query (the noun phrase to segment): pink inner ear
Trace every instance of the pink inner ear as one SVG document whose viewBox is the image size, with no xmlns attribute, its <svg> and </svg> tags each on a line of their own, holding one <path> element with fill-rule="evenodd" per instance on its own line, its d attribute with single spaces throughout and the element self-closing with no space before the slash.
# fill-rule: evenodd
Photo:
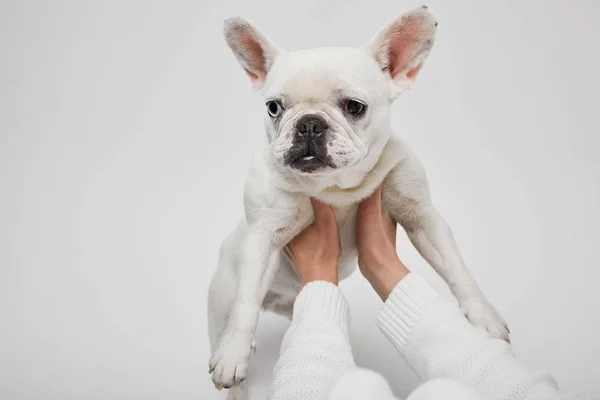
<svg viewBox="0 0 600 400">
<path fill-rule="evenodd" d="M 409 79 L 413 81 L 415 80 L 417 75 L 418 75 L 419 71 L 421 68 L 422 64 L 420 64 L 415 68 L 414 68 L 407 72 L 407 74 L 406 74 Z"/>
<path fill-rule="evenodd" d="M 390 32 L 388 60 L 388 69 L 392 78 L 396 78 L 398 74 L 405 73 L 409 79 L 413 79 L 417 75 L 420 65 L 410 71 L 406 71 L 410 66 L 411 59 L 414 55 L 414 48 L 419 39 L 421 28 L 419 23 L 411 21 L 401 26 Z"/>
<path fill-rule="evenodd" d="M 246 70 L 247 73 L 253 81 L 263 81 L 266 77 L 266 60 L 264 56 L 263 50 L 259 43 L 251 36 L 244 35 L 240 39 L 241 46 L 244 50 L 244 53 L 247 58 L 248 67 Z"/>
</svg>

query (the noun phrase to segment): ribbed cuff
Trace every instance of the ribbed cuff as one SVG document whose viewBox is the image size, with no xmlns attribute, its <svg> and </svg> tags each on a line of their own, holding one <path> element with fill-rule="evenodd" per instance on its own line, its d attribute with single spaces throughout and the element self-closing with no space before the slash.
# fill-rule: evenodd
<svg viewBox="0 0 600 400">
<path fill-rule="evenodd" d="M 415 273 L 410 273 L 400 281 L 393 290 L 384 304 L 378 316 L 377 321 L 379 327 L 386 336 L 399 351 L 402 351 L 411 333 L 413 328 L 427 307 L 439 296 L 429 285 L 425 280 Z"/>
<path fill-rule="evenodd" d="M 325 311 L 335 322 L 339 324 L 342 329 L 347 330 L 350 318 L 349 309 L 347 302 L 338 286 L 332 283 L 324 281 L 314 281 L 307 284 L 301 291 L 297 297 L 294 304 L 294 317 L 301 313 L 306 313 L 315 308 Z"/>
</svg>

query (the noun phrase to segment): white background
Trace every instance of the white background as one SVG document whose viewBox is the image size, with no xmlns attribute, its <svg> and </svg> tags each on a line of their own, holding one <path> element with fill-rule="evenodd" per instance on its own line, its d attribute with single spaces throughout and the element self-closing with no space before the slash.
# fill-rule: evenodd
<svg viewBox="0 0 600 400">
<path fill-rule="evenodd" d="M 223 399 L 209 381 L 206 324 L 206 289 L 215 265 L 219 243 L 242 215 L 243 179 L 253 153 L 261 144 L 264 106 L 222 39 L 222 20 L 229 15 L 248 16 L 284 48 L 364 44 L 384 23 L 418 3 L 410 1 L 117 1 L 1 1 L 0 12 L 0 399 Z M 598 295 L 600 226 L 599 96 L 600 3 L 593 1 L 439 1 L 428 2 L 440 21 L 438 40 L 415 88 L 393 105 L 393 128 L 411 144 L 428 169 L 434 201 L 453 227 L 464 257 L 485 293 L 509 322 L 516 354 L 526 365 L 551 372 L 564 389 L 586 391 L 600 398 L 600 301 Z M 358 273 L 342 284 L 353 312 L 352 338 L 357 364 L 383 372 L 399 396 L 405 396 L 418 381 L 373 324 L 380 303 Z M 251 399 L 264 398 L 286 321 L 264 314 L 258 331 L 258 354 L 252 359 Z M 405 262 L 447 295 L 446 287 L 402 236 L 398 250 Z"/>
</svg>

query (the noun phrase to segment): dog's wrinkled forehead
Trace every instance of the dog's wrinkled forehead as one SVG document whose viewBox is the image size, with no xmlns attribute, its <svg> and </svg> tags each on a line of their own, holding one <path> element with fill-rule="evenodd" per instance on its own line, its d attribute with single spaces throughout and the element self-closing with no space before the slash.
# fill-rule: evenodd
<svg viewBox="0 0 600 400">
<path fill-rule="evenodd" d="M 321 48 L 291 52 L 278 59 L 274 64 L 265 82 L 264 91 L 265 98 L 282 96 L 285 100 L 294 103 L 308 103 L 331 102 L 341 98 L 356 98 L 366 101 L 383 92 L 380 85 L 385 85 L 380 69 L 375 61 L 361 49 L 355 48 Z"/>
</svg>

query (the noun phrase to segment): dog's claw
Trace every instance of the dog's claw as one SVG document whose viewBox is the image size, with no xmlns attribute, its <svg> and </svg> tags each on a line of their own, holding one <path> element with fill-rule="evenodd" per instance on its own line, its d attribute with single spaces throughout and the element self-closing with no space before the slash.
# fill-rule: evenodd
<svg viewBox="0 0 600 400">
<path fill-rule="evenodd" d="M 257 347 L 256 340 L 253 340 L 251 344 L 251 349 L 253 353 L 256 353 L 257 351 Z"/>
<path fill-rule="evenodd" d="M 217 390 L 220 391 L 223 389 L 223 385 L 221 384 L 217 384 L 216 387 Z"/>
</svg>

